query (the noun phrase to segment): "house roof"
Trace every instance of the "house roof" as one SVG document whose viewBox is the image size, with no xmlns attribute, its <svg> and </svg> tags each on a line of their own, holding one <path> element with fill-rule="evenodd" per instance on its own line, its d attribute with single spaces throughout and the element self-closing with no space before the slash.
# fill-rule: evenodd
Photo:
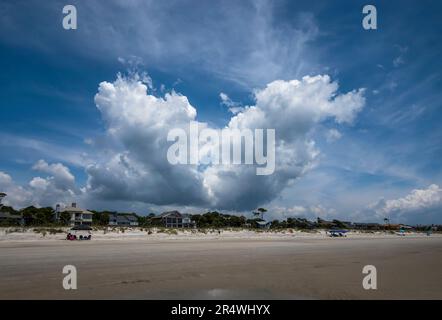
<svg viewBox="0 0 442 320">
<path fill-rule="evenodd" d="M 179 212 L 175 210 L 174 211 L 170 211 L 161 213 L 158 217 L 160 217 L 160 218 L 173 216 L 174 217 L 182 217 L 183 215 Z"/>
<path fill-rule="evenodd" d="M 116 219 L 116 220 L 118 223 L 123 222 L 138 222 L 138 218 L 133 214 L 121 214 L 113 213 L 109 215 L 109 218 Z"/>
<path fill-rule="evenodd" d="M 60 210 L 60 212 L 71 212 L 87 214 L 92 214 L 94 213 L 87 210 L 82 209 L 77 207 L 68 206 Z"/>
</svg>

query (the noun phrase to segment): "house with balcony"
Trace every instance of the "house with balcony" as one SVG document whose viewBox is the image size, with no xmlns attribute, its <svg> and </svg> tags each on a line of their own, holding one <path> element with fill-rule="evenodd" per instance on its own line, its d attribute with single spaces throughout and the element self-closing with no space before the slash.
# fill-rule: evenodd
<svg viewBox="0 0 442 320">
<path fill-rule="evenodd" d="M 109 213 L 109 226 L 121 226 L 123 227 L 138 226 L 138 217 L 134 214 L 133 214 L 132 214 L 111 213 L 110 215 Z"/>
<path fill-rule="evenodd" d="M 176 211 L 171 211 L 165 212 L 159 215 L 152 218 L 153 223 L 158 225 L 162 225 L 168 228 L 187 228 L 194 227 L 196 226 L 195 222 L 191 220 L 191 215 L 189 214 L 183 214 L 175 210 Z"/>
<path fill-rule="evenodd" d="M 55 220 L 58 221 L 62 220 L 62 215 L 68 214 L 70 218 L 68 221 L 71 226 L 84 225 L 92 225 L 92 217 L 93 213 L 87 210 L 77 207 L 76 203 L 72 203 L 71 206 L 67 206 L 64 208 L 62 208 L 57 204 L 55 212 Z"/>
</svg>

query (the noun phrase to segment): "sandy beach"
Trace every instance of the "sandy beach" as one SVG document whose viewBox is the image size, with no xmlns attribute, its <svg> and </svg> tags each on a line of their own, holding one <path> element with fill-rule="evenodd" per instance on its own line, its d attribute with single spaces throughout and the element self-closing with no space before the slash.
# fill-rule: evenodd
<svg viewBox="0 0 442 320">
<path fill-rule="evenodd" d="M 135 231 L 118 236 L 113 234 L 96 235 L 92 241 L 65 241 L 62 234 L 48 235 L 32 235 L 41 238 L 30 240 L 22 235 L 0 234 L 0 299 L 7 299 L 442 299 L 442 237 L 438 235 L 409 234 L 403 237 L 384 234 L 351 234 L 345 238 L 329 238 L 321 233 L 314 234 L 293 232 L 281 233 L 264 233 L 230 232 L 202 234 L 139 234 Z M 62 286 L 62 268 L 68 264 L 76 266 L 78 274 L 78 289 L 66 291 Z M 373 265 L 377 268 L 378 290 L 364 290 L 362 286 L 362 268 L 366 265 Z"/>
</svg>

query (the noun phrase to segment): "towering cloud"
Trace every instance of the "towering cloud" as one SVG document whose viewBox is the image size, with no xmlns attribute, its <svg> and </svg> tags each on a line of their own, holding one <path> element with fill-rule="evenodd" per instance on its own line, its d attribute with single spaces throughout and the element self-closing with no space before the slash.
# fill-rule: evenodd
<svg viewBox="0 0 442 320">
<path fill-rule="evenodd" d="M 79 198 L 84 202 L 92 204 L 96 201 L 138 202 L 155 205 L 174 205 L 213 208 L 231 210 L 248 210 L 277 198 L 283 190 L 315 165 L 319 153 L 311 134 L 315 127 L 324 120 L 331 119 L 338 124 L 351 124 L 365 102 L 362 89 L 344 93 L 338 93 L 338 84 L 325 75 L 311 77 L 307 76 L 299 80 L 285 81 L 280 80 L 269 83 L 265 88 L 256 90 L 254 105 L 244 107 L 233 115 L 225 128 L 232 129 L 276 129 L 275 149 L 276 165 L 273 174 L 264 176 L 256 175 L 256 165 L 171 165 L 167 159 L 167 151 L 172 143 L 167 141 L 168 132 L 179 127 L 188 133 L 190 122 L 197 119 L 197 110 L 184 95 L 171 91 L 160 97 L 150 94 L 148 85 L 137 75 L 126 77 L 119 75 L 114 82 L 101 82 L 95 97 L 95 102 L 105 124 L 106 137 L 96 144 L 96 160 L 85 168 L 88 177 L 86 186 L 78 188 L 69 169 L 60 163 L 50 164 L 41 159 L 31 168 L 47 175 L 34 177 L 25 188 L 16 185 L 8 174 L 2 173 L 0 177 L 1 187 L 11 194 L 9 201 L 19 206 L 27 204 L 42 205 L 52 205 L 57 202 L 68 202 L 73 198 Z M 200 141 L 200 149 L 209 153 L 214 146 L 210 141 Z M 209 128 L 219 132 L 223 128 L 213 128 L 208 123 L 197 122 L 199 129 Z"/>
<path fill-rule="evenodd" d="M 173 166 L 168 163 L 166 156 L 169 144 L 166 139 L 169 130 L 175 128 L 187 128 L 190 122 L 196 119 L 196 109 L 191 105 L 186 97 L 173 91 L 160 98 L 147 94 L 148 87 L 137 78 L 126 78 L 119 76 L 114 83 L 102 82 L 99 86 L 99 90 L 95 97 L 95 102 L 105 122 L 109 149 L 102 151 L 101 160 L 87 168 L 88 178 L 87 191 L 91 197 L 110 200 L 130 200 L 163 205 L 168 204 L 200 204 L 207 203 L 208 199 L 203 184 L 201 173 L 193 166 Z"/>
<path fill-rule="evenodd" d="M 257 176 L 255 168 L 249 165 L 211 165 L 204 167 L 169 164 L 166 157 L 167 149 L 170 145 L 166 138 L 169 130 L 180 127 L 187 132 L 190 121 L 196 121 L 197 112 L 186 97 L 173 91 L 160 98 L 148 93 L 147 86 L 138 78 L 127 78 L 120 76 L 113 83 L 101 82 L 95 100 L 105 122 L 109 149 L 103 151 L 102 160 L 87 168 L 88 178 L 87 192 L 100 199 L 131 200 L 163 205 L 170 204 L 211 206 L 222 209 L 245 210 L 274 199 L 290 183 L 313 167 L 319 151 L 310 135 L 313 128 L 325 119 L 333 119 L 339 124 L 352 122 L 365 103 L 362 89 L 343 94 L 338 93 L 338 84 L 325 75 L 312 77 L 306 76 L 300 80 L 285 81 L 279 80 L 268 84 L 265 88 L 254 91 L 256 105 L 246 107 L 232 116 L 226 128 L 235 129 L 276 129 L 276 169 L 274 174 L 267 176 Z M 209 128 L 208 124 L 199 122 L 200 128 Z"/>
</svg>

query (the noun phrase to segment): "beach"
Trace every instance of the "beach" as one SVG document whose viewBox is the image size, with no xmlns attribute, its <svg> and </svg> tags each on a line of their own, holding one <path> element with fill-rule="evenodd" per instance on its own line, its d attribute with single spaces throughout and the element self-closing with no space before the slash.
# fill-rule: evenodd
<svg viewBox="0 0 442 320">
<path fill-rule="evenodd" d="M 65 241 L 62 234 L 39 236 L 39 240 L 30 240 L 23 236 L 0 235 L 0 299 L 442 299 L 442 237 L 438 235 L 408 234 L 402 237 L 389 234 L 351 234 L 344 238 L 331 238 L 321 233 L 252 233 L 242 232 L 200 234 L 154 235 L 136 235 L 126 232 L 124 237 L 110 234 L 97 235 L 90 241 Z M 76 290 L 65 290 L 62 285 L 63 276 L 62 270 L 65 265 L 74 265 L 77 270 L 78 286 Z M 374 265 L 377 270 L 377 290 L 365 290 L 362 285 L 362 270 L 365 265 Z"/>
</svg>

